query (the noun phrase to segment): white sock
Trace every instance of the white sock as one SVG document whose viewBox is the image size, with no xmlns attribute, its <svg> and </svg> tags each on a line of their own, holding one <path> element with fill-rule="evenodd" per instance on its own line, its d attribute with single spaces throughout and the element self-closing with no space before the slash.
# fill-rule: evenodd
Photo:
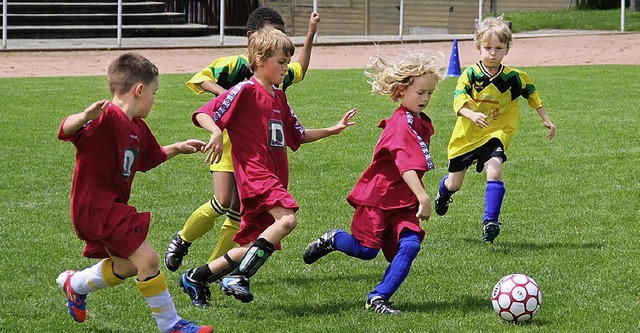
<svg viewBox="0 0 640 333">
<path fill-rule="evenodd" d="M 175 324 L 181 319 L 178 315 L 174 304 L 168 290 L 165 291 L 155 296 L 149 297 L 144 297 L 151 310 L 153 316 L 157 323 L 157 325 L 161 332 L 169 333 Z"/>
<path fill-rule="evenodd" d="M 90 267 L 80 271 L 77 271 L 71 278 L 70 284 L 72 288 L 76 293 L 81 294 L 87 294 L 94 291 L 101 289 L 108 287 L 107 286 L 103 278 L 102 270 L 103 262 L 105 261 L 101 261 L 96 264 Z"/>
</svg>

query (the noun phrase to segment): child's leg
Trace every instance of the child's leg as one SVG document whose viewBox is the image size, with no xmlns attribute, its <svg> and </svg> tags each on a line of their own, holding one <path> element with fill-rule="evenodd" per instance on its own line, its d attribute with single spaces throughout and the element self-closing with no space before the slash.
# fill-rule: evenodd
<svg viewBox="0 0 640 333">
<path fill-rule="evenodd" d="M 435 200 L 435 210 L 438 215 L 444 215 L 447 213 L 449 204 L 451 203 L 451 196 L 460 189 L 464 180 L 466 169 L 462 171 L 452 172 L 446 175 L 441 179 L 440 184 Z"/>
<path fill-rule="evenodd" d="M 218 172 L 216 171 L 212 173 L 212 178 L 215 194 L 211 200 L 203 204 L 193 212 L 183 227 L 175 236 L 172 240 L 165 254 L 165 266 L 171 271 L 176 271 L 181 264 L 184 256 L 188 254 L 188 249 L 193 242 L 201 237 L 208 232 L 214 227 L 216 219 L 221 216 L 227 214 L 228 208 L 232 201 L 232 194 L 235 189 L 235 180 L 232 172 Z"/>
<path fill-rule="evenodd" d="M 388 267 L 381 281 L 372 292 L 369 293 L 369 299 L 379 295 L 388 301 L 408 275 L 410 268 L 420 249 L 420 236 L 415 231 L 403 231 L 398 242 L 398 252 Z"/>
<path fill-rule="evenodd" d="M 498 221 L 503 200 L 505 193 L 505 189 L 504 184 L 501 180 L 502 161 L 499 158 L 495 157 L 489 160 L 485 165 L 487 173 L 487 180 L 485 210 L 483 221 Z"/>
<path fill-rule="evenodd" d="M 349 256 L 364 260 L 369 260 L 374 259 L 377 255 L 380 249 L 376 249 L 362 246 L 357 239 L 353 236 L 342 230 L 338 230 L 334 236 L 333 241 L 333 245 L 335 249 Z"/>
<path fill-rule="evenodd" d="M 198 327 L 183 320 L 178 315 L 173 301 L 169 293 L 165 276 L 158 268 L 158 258 L 157 254 L 145 240 L 139 248 L 134 251 L 128 259 L 137 269 L 137 287 L 147 303 L 155 320 L 160 332 L 169 332 L 176 328 L 180 327 L 186 329 L 190 327 L 196 328 Z M 116 261 L 117 264 L 126 265 L 126 259 L 121 259 Z M 203 327 L 203 331 L 211 332 L 211 327 Z"/>
<path fill-rule="evenodd" d="M 56 280 L 61 289 L 64 291 L 68 299 L 67 304 L 69 313 L 75 321 L 82 323 L 86 318 L 86 297 L 88 293 L 101 289 L 115 286 L 124 282 L 124 277 L 116 276 L 113 271 L 113 261 L 110 259 L 105 259 L 90 267 L 80 271 L 67 271 L 60 274 Z"/>
<path fill-rule="evenodd" d="M 227 217 L 221 227 L 216 246 L 208 262 L 210 262 L 226 253 L 237 245 L 233 240 L 234 235 L 239 231 L 241 218 L 240 213 L 240 205 L 237 190 L 234 183 L 233 195 L 232 196 L 231 205 L 227 213 Z"/>
</svg>

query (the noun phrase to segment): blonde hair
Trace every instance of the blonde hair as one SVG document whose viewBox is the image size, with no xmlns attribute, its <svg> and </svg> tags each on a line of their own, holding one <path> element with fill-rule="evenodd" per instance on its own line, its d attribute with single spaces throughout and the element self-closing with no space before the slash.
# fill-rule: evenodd
<svg viewBox="0 0 640 333">
<path fill-rule="evenodd" d="M 434 75 L 438 81 L 443 79 L 445 68 L 444 56 L 441 52 L 437 55 L 426 52 L 419 52 L 406 50 L 405 53 L 393 58 L 381 55 L 374 56 L 374 62 L 365 69 L 365 75 L 369 78 L 368 82 L 372 87 L 371 94 L 389 95 L 393 101 L 397 101 L 400 97 L 400 92 L 413 83 L 414 78 L 427 74 Z"/>
<path fill-rule="evenodd" d="M 486 41 L 493 36 L 495 36 L 503 43 L 507 44 L 507 49 L 510 49 L 512 45 L 512 34 L 511 30 L 509 26 L 504 20 L 503 15 L 497 17 L 489 17 L 485 19 L 477 26 L 474 38 L 475 44 L 477 48 L 480 48 L 482 43 Z"/>
<path fill-rule="evenodd" d="M 295 47 L 291 40 L 282 32 L 271 27 L 264 27 L 251 34 L 249 41 L 248 52 L 249 67 L 253 72 L 257 67 L 257 63 L 258 59 L 265 60 L 269 59 L 275 55 L 279 50 L 286 56 L 291 57 L 295 52 Z"/>
</svg>

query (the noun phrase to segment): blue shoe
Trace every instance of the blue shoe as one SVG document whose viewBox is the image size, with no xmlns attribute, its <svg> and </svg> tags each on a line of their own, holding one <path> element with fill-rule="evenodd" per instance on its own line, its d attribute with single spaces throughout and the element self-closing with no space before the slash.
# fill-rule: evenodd
<svg viewBox="0 0 640 333">
<path fill-rule="evenodd" d="M 483 242 L 487 242 L 492 243 L 499 234 L 500 232 L 500 227 L 501 223 L 497 221 L 488 220 L 483 222 Z"/>
<path fill-rule="evenodd" d="M 313 263 L 322 257 L 336 250 L 333 244 L 334 237 L 338 230 L 339 229 L 332 229 L 322 235 L 317 239 L 310 243 L 305 250 L 303 254 L 303 259 L 306 264 L 311 264 Z"/>
<path fill-rule="evenodd" d="M 182 319 L 176 323 L 171 329 L 170 333 L 209 333 L 213 332 L 213 327 L 209 326 L 198 326 L 197 324 Z"/>
<path fill-rule="evenodd" d="M 67 302 L 68 312 L 71 316 L 76 322 L 81 323 L 86 320 L 86 299 L 87 295 L 85 293 L 84 295 L 76 293 L 72 288 L 70 284 L 70 279 L 76 272 L 72 270 L 70 270 L 60 273 L 56 281 L 67 297 Z"/>
<path fill-rule="evenodd" d="M 181 275 L 179 282 L 180 286 L 185 293 L 189 295 L 194 306 L 203 307 L 209 307 L 212 305 L 208 302 L 211 296 L 209 288 L 207 284 L 189 278 L 189 275 L 192 273 L 193 269 L 191 269 Z"/>
<path fill-rule="evenodd" d="M 250 292 L 249 288 L 250 284 L 250 280 L 246 277 L 241 275 L 230 275 L 230 276 L 223 278 L 220 284 L 220 288 L 228 295 L 232 296 L 244 303 L 252 302 L 253 296 Z"/>
</svg>

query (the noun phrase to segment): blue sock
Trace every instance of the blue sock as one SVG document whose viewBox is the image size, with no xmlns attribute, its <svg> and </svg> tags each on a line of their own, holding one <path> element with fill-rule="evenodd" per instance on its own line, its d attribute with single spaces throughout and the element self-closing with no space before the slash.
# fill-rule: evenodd
<svg viewBox="0 0 640 333">
<path fill-rule="evenodd" d="M 420 249 L 420 244 L 421 242 L 418 233 L 411 231 L 406 231 L 401 234 L 399 242 L 399 248 L 398 252 L 388 267 L 381 281 L 372 292 L 369 293 L 368 298 L 370 299 L 375 296 L 381 296 L 388 300 L 389 300 L 408 276 L 410 268 Z"/>
<path fill-rule="evenodd" d="M 499 217 L 500 213 L 501 207 L 505 193 L 505 189 L 504 185 L 502 181 L 488 181 L 487 184 L 485 198 L 485 211 L 483 219 L 483 222 L 488 220 L 497 221 Z"/>
<path fill-rule="evenodd" d="M 335 248 L 339 251 L 344 253 L 347 255 L 358 258 L 364 260 L 368 260 L 372 259 L 376 257 L 379 251 L 378 249 L 371 248 L 362 246 L 355 237 L 340 229 L 334 236 L 334 240 L 333 244 Z"/>
<path fill-rule="evenodd" d="M 446 175 L 441 179 L 440 183 L 439 190 L 440 197 L 447 199 L 448 198 L 457 191 L 450 191 L 445 185 L 445 181 L 448 177 L 448 175 Z"/>
</svg>

